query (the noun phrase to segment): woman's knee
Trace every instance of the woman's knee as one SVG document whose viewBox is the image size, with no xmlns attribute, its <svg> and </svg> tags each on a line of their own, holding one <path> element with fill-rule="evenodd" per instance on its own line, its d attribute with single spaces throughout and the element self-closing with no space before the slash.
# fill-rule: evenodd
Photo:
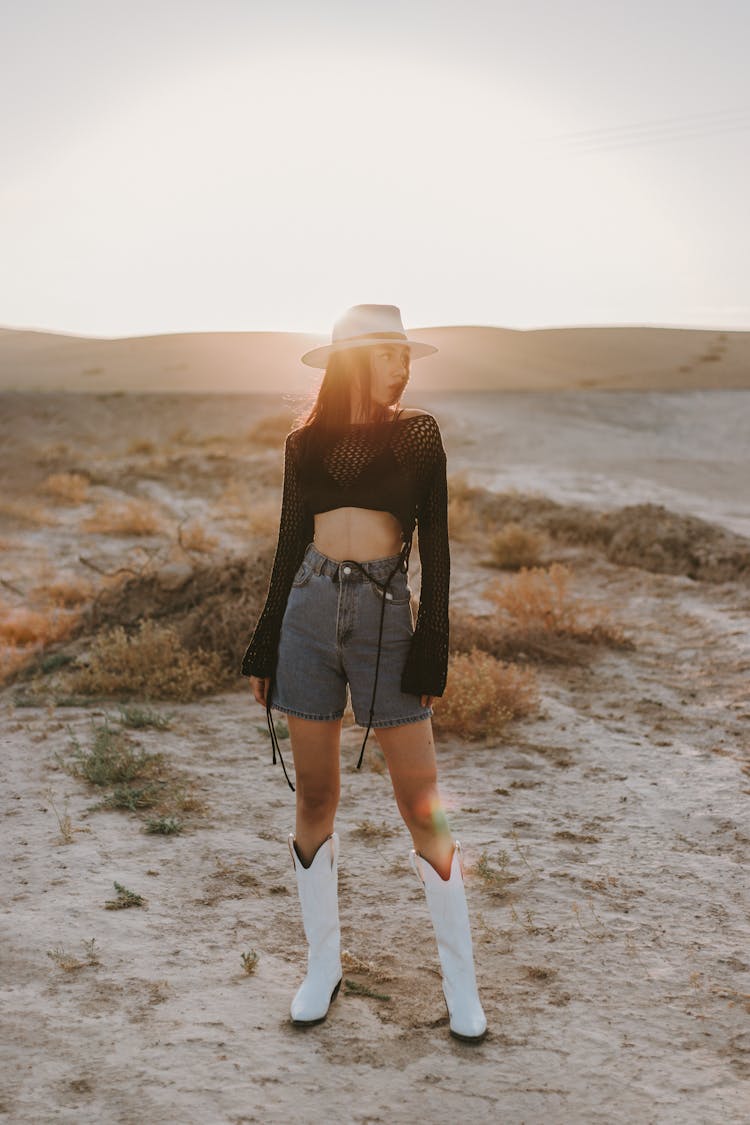
<svg viewBox="0 0 750 1125">
<path fill-rule="evenodd" d="M 448 830 L 447 818 L 436 788 L 432 787 L 427 787 L 423 790 L 400 795 L 397 799 L 399 810 L 409 830 L 425 833 L 440 833 Z"/>
</svg>

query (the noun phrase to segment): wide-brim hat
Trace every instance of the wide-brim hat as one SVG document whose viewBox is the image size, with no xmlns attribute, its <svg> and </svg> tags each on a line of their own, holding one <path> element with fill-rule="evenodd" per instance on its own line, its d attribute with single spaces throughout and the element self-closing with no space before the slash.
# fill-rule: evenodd
<svg viewBox="0 0 750 1125">
<path fill-rule="evenodd" d="M 315 348 L 302 355 L 301 361 L 309 366 L 325 368 L 329 357 L 334 353 L 350 348 L 376 345 L 385 342 L 391 342 L 408 347 L 411 361 L 422 358 L 438 351 L 435 346 L 410 339 L 404 329 L 399 308 L 393 305 L 363 304 L 348 308 L 334 323 L 331 344 Z"/>
</svg>

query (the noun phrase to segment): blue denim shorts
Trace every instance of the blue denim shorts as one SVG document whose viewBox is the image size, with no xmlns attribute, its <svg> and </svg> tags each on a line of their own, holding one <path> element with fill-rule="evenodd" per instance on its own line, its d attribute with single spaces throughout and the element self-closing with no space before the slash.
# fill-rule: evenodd
<svg viewBox="0 0 750 1125">
<path fill-rule="evenodd" d="M 276 667 L 269 695 L 270 707 L 282 712 L 313 720 L 331 720 L 343 717 L 349 691 L 356 723 L 360 726 L 387 727 L 418 721 L 433 715 L 432 707 L 422 707 L 419 696 L 401 691 L 400 681 L 414 631 L 408 573 L 398 568 L 386 592 L 383 612 L 383 592 L 350 560 L 337 561 L 320 552 L 311 541 L 293 580 L 281 626 Z M 383 585 L 400 558 L 396 555 L 359 563 L 370 575 Z M 382 611 L 383 623 L 373 716 L 369 724 Z"/>
</svg>

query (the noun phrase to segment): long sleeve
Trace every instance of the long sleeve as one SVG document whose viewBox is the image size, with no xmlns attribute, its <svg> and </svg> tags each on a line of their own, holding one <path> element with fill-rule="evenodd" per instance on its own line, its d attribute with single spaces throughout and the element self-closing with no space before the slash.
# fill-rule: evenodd
<svg viewBox="0 0 750 1125">
<path fill-rule="evenodd" d="M 414 634 L 401 681 L 402 691 L 420 695 L 442 696 L 446 685 L 449 647 L 449 611 L 450 557 L 448 531 L 447 473 L 446 456 L 436 422 L 431 437 L 433 445 L 433 466 L 417 506 L 417 523 L 422 576 L 419 606 Z"/>
<path fill-rule="evenodd" d="M 282 501 L 278 541 L 265 604 L 243 658 L 241 671 L 244 676 L 271 677 L 275 669 L 281 625 L 293 579 L 304 555 L 306 547 L 314 536 L 314 519 L 307 509 L 302 495 L 293 432 L 287 436 L 285 444 Z"/>
</svg>

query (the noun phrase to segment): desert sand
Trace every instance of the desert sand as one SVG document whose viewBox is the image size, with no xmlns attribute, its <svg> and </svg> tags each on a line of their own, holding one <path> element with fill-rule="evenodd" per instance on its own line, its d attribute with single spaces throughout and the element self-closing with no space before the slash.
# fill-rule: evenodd
<svg viewBox="0 0 750 1125">
<path fill-rule="evenodd" d="M 656 325 L 583 326 L 521 330 L 479 325 L 409 327 L 411 337 L 437 344 L 439 351 L 414 368 L 414 384 L 421 394 L 448 391 L 551 391 L 592 388 L 657 391 L 750 388 L 750 331 L 674 328 Z M 311 347 L 330 342 L 331 337 L 289 332 L 200 332 L 114 338 L 83 337 L 46 331 L 0 328 L 0 391 L 253 393 L 306 392 L 318 376 L 298 358 Z"/>
<path fill-rule="evenodd" d="M 135 744 L 164 754 L 189 778 L 202 805 L 174 836 L 146 834 L 138 813 L 94 808 L 98 793 L 62 768 L 74 737 L 86 745 L 93 722 L 118 721 L 116 699 L 62 704 L 60 669 L 12 678 L 0 692 L 5 869 L 3 876 L 3 1078 L 0 1119 L 11 1122 L 174 1123 L 383 1122 L 623 1123 L 740 1123 L 750 1106 L 750 698 L 750 530 L 746 496 L 750 394 L 738 390 L 731 402 L 675 393 L 668 413 L 660 396 L 611 396 L 566 390 L 568 407 L 537 397 L 409 395 L 442 423 L 450 474 L 462 471 L 483 489 L 484 504 L 512 503 L 531 520 L 569 525 L 634 511 L 635 530 L 616 552 L 560 534 L 544 558 L 570 567 L 576 592 L 605 609 L 629 639 L 627 647 L 598 649 L 587 661 L 537 665 L 540 709 L 489 740 L 437 737 L 442 792 L 454 834 L 463 844 L 479 986 L 491 1030 L 478 1048 L 450 1039 L 435 944 L 422 891 L 408 864 L 409 841 L 372 733 L 361 772 L 354 769 L 363 733 L 347 715 L 342 742 L 340 905 L 346 981 L 324 1025 L 301 1031 L 288 1023 L 288 1005 L 304 971 L 305 947 L 286 835 L 294 826 L 294 799 L 271 755 L 265 716 L 243 681 L 190 703 L 153 702 L 172 721 L 169 729 L 131 732 Z M 158 557 L 163 582 L 177 587 L 196 558 L 225 551 L 269 559 L 269 532 L 278 513 L 281 444 L 255 445 L 246 436 L 277 398 L 5 394 L 2 398 L 2 600 L 9 615 L 60 577 L 96 585 L 120 566 L 137 573 Z M 469 536 L 452 542 L 452 604 L 458 611 L 489 612 L 485 586 L 496 577 Z M 160 528 L 149 537 L 83 529 L 103 507 L 135 498 L 159 514 Z M 57 473 L 85 477 L 79 498 L 51 495 L 48 480 Z M 107 910 L 115 881 L 144 896 L 141 908 Z M 202 527 L 191 551 L 175 549 L 176 528 Z M 669 545 L 654 532 L 671 513 L 677 533 Z M 242 954 L 257 953 L 254 973 L 244 972 Z"/>
</svg>

